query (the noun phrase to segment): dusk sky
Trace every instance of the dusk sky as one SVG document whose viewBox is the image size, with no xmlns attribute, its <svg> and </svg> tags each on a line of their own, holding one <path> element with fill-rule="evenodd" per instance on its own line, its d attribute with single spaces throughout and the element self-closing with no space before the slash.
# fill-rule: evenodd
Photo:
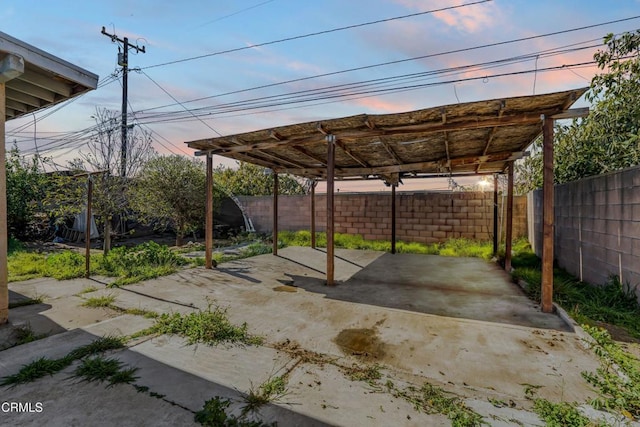
<svg viewBox="0 0 640 427">
<path fill-rule="evenodd" d="M 183 1 L 145 0 L 109 1 L 23 0 L 0 3 L 1 31 L 99 75 L 100 87 L 50 114 L 57 106 L 36 114 L 35 129 L 33 115 L 7 122 L 7 149 L 16 141 L 24 155 L 33 154 L 34 131 L 43 155 L 51 157 L 61 166 L 86 148 L 86 139 L 69 138 L 72 133 L 92 127 L 96 107 L 119 111 L 122 97 L 121 75 L 116 75 L 118 46 L 100 32 L 101 28 L 146 48 L 145 54 L 130 51 L 129 98 L 129 122 L 153 133 L 155 150 L 163 154 L 193 155 L 184 141 L 364 113 L 373 114 L 400 112 L 462 102 L 544 93 L 586 87 L 597 69 L 589 64 L 606 34 L 640 29 L 640 0 L 587 1 L 583 0 L 323 0 L 313 1 L 287 0 Z M 348 84 L 329 94 L 318 90 Z M 429 13 L 422 13 L 464 4 L 470 5 Z M 426 188 L 424 182 L 402 188 Z M 523 37 L 529 40 L 504 44 Z M 435 188 L 447 189 L 445 181 Z M 396 19 L 389 19 L 413 14 L 420 15 Z M 368 187 L 379 191 L 383 185 Z"/>
</svg>

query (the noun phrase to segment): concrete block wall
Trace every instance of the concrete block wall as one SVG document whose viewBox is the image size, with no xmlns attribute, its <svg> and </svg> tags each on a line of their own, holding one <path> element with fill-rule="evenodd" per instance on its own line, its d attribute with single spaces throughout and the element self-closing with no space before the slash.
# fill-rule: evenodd
<svg viewBox="0 0 640 427">
<path fill-rule="evenodd" d="M 409 242 L 432 243 L 460 237 L 479 240 L 491 240 L 493 236 L 493 192 L 397 192 L 396 197 L 396 239 Z M 337 193 L 334 200 L 335 206 L 335 229 L 338 233 L 359 234 L 368 240 L 388 240 L 391 236 L 391 193 Z M 293 231 L 310 229 L 310 196 L 280 196 L 278 200 L 279 212 L 279 229 Z M 258 232 L 272 232 L 272 196 L 239 198 Z M 514 198 L 514 237 L 526 236 L 526 198 Z M 326 195 L 320 193 L 316 198 L 316 231 L 326 231 Z M 506 209 L 503 206 L 504 197 L 499 198 L 500 225 L 504 224 L 502 217 Z"/>
<path fill-rule="evenodd" d="M 560 266 L 585 281 L 594 284 L 604 284 L 612 274 L 619 276 L 624 284 L 628 282 L 632 287 L 638 285 L 636 292 L 640 299 L 640 166 L 561 185 L 555 186 L 555 235 L 554 256 Z M 530 196 L 533 206 L 534 249 L 540 257 L 542 249 L 542 190 L 537 190 Z"/>
</svg>

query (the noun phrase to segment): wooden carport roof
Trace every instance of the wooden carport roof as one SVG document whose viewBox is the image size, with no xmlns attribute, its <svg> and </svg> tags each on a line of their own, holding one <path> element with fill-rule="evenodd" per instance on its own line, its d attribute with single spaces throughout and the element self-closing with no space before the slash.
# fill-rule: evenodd
<svg viewBox="0 0 640 427">
<path fill-rule="evenodd" d="M 543 220 L 542 311 L 553 312 L 553 124 L 555 119 L 581 117 L 588 114 L 588 109 L 569 110 L 570 106 L 582 96 L 587 87 L 563 92 L 462 103 L 395 114 L 357 116 L 291 125 L 233 135 L 188 142 L 188 146 L 197 150 L 196 155 L 207 155 L 207 193 L 206 266 L 210 269 L 213 234 L 212 169 L 212 155 L 219 155 L 264 166 L 275 170 L 274 191 L 273 254 L 277 255 L 278 216 L 277 211 L 278 173 L 288 173 L 308 178 L 327 179 L 327 285 L 334 285 L 334 179 L 357 179 L 380 178 L 392 187 L 391 221 L 392 253 L 395 247 L 395 188 L 404 176 L 429 176 L 481 174 L 508 172 L 505 268 L 511 269 L 511 233 L 513 194 L 513 163 L 539 135 L 543 133 Z M 494 178 L 494 252 L 497 252 L 497 178 Z M 312 247 L 315 247 L 314 196 L 312 185 L 311 197 L 312 211 L 311 227 Z"/>
<path fill-rule="evenodd" d="M 288 173 L 303 177 L 322 180 L 327 178 L 327 150 L 326 135 L 334 135 L 336 144 L 335 163 L 335 179 L 357 179 L 380 178 L 391 184 L 396 184 L 404 176 L 431 176 L 477 174 L 504 172 L 512 160 L 522 157 L 524 151 L 542 131 L 541 117 L 560 117 L 587 89 L 586 88 L 540 95 L 505 98 L 435 107 L 402 113 L 376 115 L 361 115 L 278 127 L 233 135 L 187 142 L 188 146 L 197 150 L 196 155 L 214 154 L 271 168 L 278 173 Z"/>
</svg>

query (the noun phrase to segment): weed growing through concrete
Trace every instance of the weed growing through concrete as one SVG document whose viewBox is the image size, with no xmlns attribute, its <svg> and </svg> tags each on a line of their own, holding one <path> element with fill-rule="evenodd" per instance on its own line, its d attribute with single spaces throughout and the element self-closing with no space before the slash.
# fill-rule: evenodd
<svg viewBox="0 0 640 427">
<path fill-rule="evenodd" d="M 584 328 L 596 342 L 591 344 L 594 351 L 600 358 L 601 365 L 595 373 L 583 372 L 582 376 L 600 391 L 600 397 L 591 402 L 594 407 L 623 415 L 629 419 L 640 419 L 640 361 L 632 355 L 626 352 L 614 341 L 606 330 L 585 326 Z"/>
<path fill-rule="evenodd" d="M 12 346 L 16 346 L 28 343 L 44 338 L 49 335 L 45 333 L 41 334 L 36 334 L 33 330 L 29 324 L 16 329 L 14 333 L 16 340 L 15 344 Z"/>
<path fill-rule="evenodd" d="M 23 299 L 15 302 L 9 303 L 9 309 L 12 309 L 25 306 L 31 305 L 42 304 L 44 301 L 44 296 L 39 296 L 37 295 L 32 298 Z"/>
<path fill-rule="evenodd" d="M 51 359 L 44 357 L 37 359 L 30 363 L 25 365 L 15 374 L 3 377 L 0 382 L 0 386 L 6 386 L 13 387 L 25 383 L 32 382 L 47 375 L 53 375 L 69 366 L 76 360 L 110 350 L 122 348 L 124 345 L 122 338 L 110 337 L 103 337 L 89 344 L 77 348 L 73 350 L 64 357 L 56 359 Z"/>
<path fill-rule="evenodd" d="M 85 300 L 82 305 L 86 307 L 95 308 L 106 308 L 111 307 L 112 303 L 114 302 L 116 297 L 112 294 L 102 296 L 92 297 Z"/>
<path fill-rule="evenodd" d="M 205 426 L 215 427 L 224 426 L 247 427 L 273 427 L 277 425 L 276 423 L 269 424 L 265 424 L 260 421 L 251 421 L 236 417 L 236 416 L 227 414 L 227 410 L 231 404 L 230 400 L 216 396 L 211 399 L 206 401 L 203 408 L 195 414 L 195 421 Z"/>
<path fill-rule="evenodd" d="M 258 345 L 263 343 L 263 338 L 258 336 L 250 335 L 247 330 L 248 326 L 245 322 L 240 326 L 232 324 L 227 317 L 226 310 L 219 307 L 210 305 L 207 309 L 184 315 L 179 313 L 165 313 L 160 315 L 150 330 L 151 333 L 168 334 L 175 334 L 186 338 L 189 344 L 204 343 L 211 346 L 223 343 Z"/>
<path fill-rule="evenodd" d="M 350 380 L 355 381 L 360 381 L 365 382 L 373 387 L 380 385 L 376 382 L 382 378 L 381 368 L 382 370 L 383 366 L 378 364 L 363 366 L 357 364 L 353 364 L 350 368 L 343 368 L 343 373 L 348 376 Z"/>
<path fill-rule="evenodd" d="M 545 422 L 547 426 L 568 427 L 578 427 L 597 426 L 590 419 L 579 412 L 574 404 L 565 402 L 557 403 L 553 403 L 545 399 L 540 398 L 535 400 L 533 409 L 536 414 Z"/>
<path fill-rule="evenodd" d="M 76 294 L 76 296 L 80 296 L 85 294 L 88 293 L 94 292 L 100 289 L 94 286 L 88 286 L 86 287 Z"/>
<path fill-rule="evenodd" d="M 74 372 L 74 376 L 79 377 L 89 382 L 97 381 L 101 382 L 108 381 L 109 383 L 108 387 L 118 384 L 132 384 L 138 378 L 134 375 L 138 368 L 123 368 L 124 363 L 114 358 L 106 358 L 100 355 L 83 359 L 81 363 Z"/>
<path fill-rule="evenodd" d="M 456 396 L 451 396 L 441 388 L 428 383 L 426 383 L 419 389 L 413 386 L 409 386 L 402 389 L 397 388 L 393 382 L 387 381 L 385 385 L 387 389 L 394 397 L 403 399 L 412 404 L 417 411 L 422 411 L 428 414 L 439 414 L 446 415 L 451 422 L 453 427 L 472 427 L 488 425 L 481 415 L 466 406 L 463 400 Z"/>
<path fill-rule="evenodd" d="M 256 389 L 252 386 L 247 394 L 244 398 L 245 405 L 242 409 L 242 414 L 244 415 L 255 412 L 262 406 L 273 401 L 278 401 L 288 394 L 286 388 L 286 375 L 280 376 L 273 376 L 269 378 Z"/>
</svg>

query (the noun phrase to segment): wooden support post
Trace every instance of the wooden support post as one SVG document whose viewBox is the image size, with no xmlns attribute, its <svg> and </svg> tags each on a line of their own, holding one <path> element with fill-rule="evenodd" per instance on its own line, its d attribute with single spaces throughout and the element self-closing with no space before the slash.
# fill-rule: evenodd
<svg viewBox="0 0 640 427">
<path fill-rule="evenodd" d="M 507 201 L 506 223 L 505 240 L 505 269 L 507 272 L 511 272 L 512 249 L 512 238 L 513 234 L 512 230 L 513 218 L 513 204 L 514 182 L 514 162 L 510 161 L 508 168 L 508 178 Z"/>
<path fill-rule="evenodd" d="M 327 286 L 333 286 L 334 284 L 334 178 L 335 156 L 335 136 L 330 134 L 326 136 L 327 146 L 327 196 L 327 208 L 326 212 L 327 222 L 326 230 L 327 238 Z"/>
<path fill-rule="evenodd" d="M 311 216 L 310 220 L 311 230 L 310 229 L 311 235 L 311 248 L 314 249 L 316 248 L 316 235 L 315 212 L 315 189 L 317 182 L 314 180 L 311 186 L 310 191 L 310 206 Z"/>
<path fill-rule="evenodd" d="M 8 275 L 8 239 L 7 218 L 6 179 L 5 130 L 5 116 L 6 112 L 5 95 L 5 83 L 0 81 L 0 325 L 8 322 L 9 310 Z"/>
<path fill-rule="evenodd" d="M 498 253 L 499 239 L 498 223 L 499 219 L 498 210 L 498 174 L 494 174 L 494 178 L 493 203 L 494 203 L 493 210 L 493 256 L 497 257 Z"/>
<path fill-rule="evenodd" d="M 274 256 L 277 255 L 278 249 L 278 195 L 279 189 L 278 174 L 274 169 L 272 172 L 274 177 L 273 188 L 273 246 L 272 253 Z"/>
<path fill-rule="evenodd" d="M 87 201 L 86 214 L 85 237 L 85 277 L 88 278 L 90 277 L 90 260 L 91 238 L 92 210 L 93 178 L 91 174 L 88 174 L 87 179 Z"/>
<path fill-rule="evenodd" d="M 212 156 L 209 152 L 206 156 L 206 202 L 205 237 L 205 269 L 212 269 L 213 265 L 212 257 L 213 245 L 213 175 Z"/>
<path fill-rule="evenodd" d="M 396 185 L 392 185 L 391 196 L 391 251 L 392 255 L 396 253 Z"/>
<path fill-rule="evenodd" d="M 554 136 L 554 120 L 547 117 L 543 119 L 543 227 L 542 262 L 542 311 L 550 314 L 553 310 L 553 272 L 554 250 L 554 150 L 553 142 Z"/>
</svg>

